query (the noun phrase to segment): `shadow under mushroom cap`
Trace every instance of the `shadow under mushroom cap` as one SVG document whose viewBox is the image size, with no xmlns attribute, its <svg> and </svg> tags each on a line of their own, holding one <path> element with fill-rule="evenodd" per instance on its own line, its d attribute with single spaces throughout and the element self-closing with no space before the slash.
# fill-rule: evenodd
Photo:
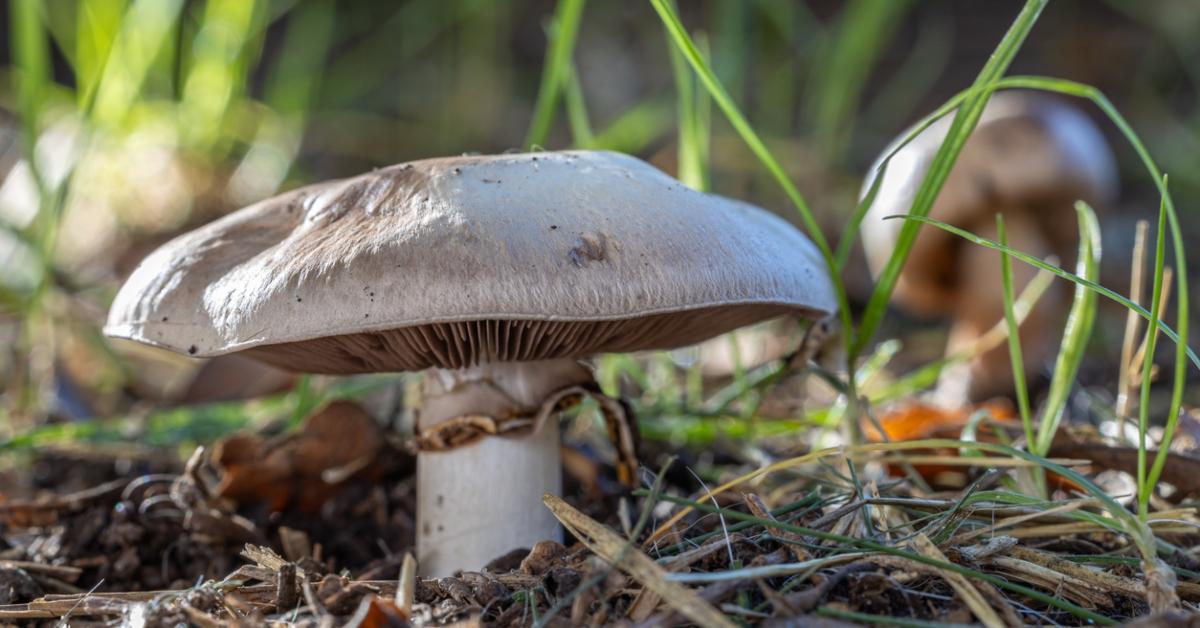
<svg viewBox="0 0 1200 628">
<path fill-rule="evenodd" d="M 169 242 L 142 262 L 113 301 L 106 333 L 201 356 L 255 348 L 249 355 L 297 370 L 332 372 L 413 370 L 430 366 L 459 367 L 485 360 L 540 359 L 685 345 L 764 318 L 790 313 L 813 315 L 834 310 L 834 298 L 825 267 L 813 244 L 786 221 L 751 205 L 691 190 L 642 161 L 618 153 L 579 151 L 433 159 L 394 166 L 357 177 L 305 187 L 253 205 Z"/>
</svg>

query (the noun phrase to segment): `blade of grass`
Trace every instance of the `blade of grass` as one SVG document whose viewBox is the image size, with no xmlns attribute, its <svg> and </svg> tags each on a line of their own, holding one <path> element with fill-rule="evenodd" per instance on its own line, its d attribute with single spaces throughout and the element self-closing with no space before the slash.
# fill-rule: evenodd
<svg viewBox="0 0 1200 628">
<path fill-rule="evenodd" d="M 1150 388 L 1153 373 L 1153 365 L 1158 333 L 1148 328 L 1143 360 L 1139 407 L 1137 477 L 1138 495 L 1138 511 L 1140 516 L 1144 518 L 1148 516 L 1149 499 L 1155 489 L 1156 483 L 1150 483 L 1146 468 L 1147 442 L 1147 435 L 1149 428 Z M 1155 245 L 1154 272 L 1152 292 L 1151 315 L 1156 320 L 1161 317 L 1162 293 L 1164 289 L 1165 237 L 1164 229 L 1166 221 L 1165 211 L 1166 203 L 1161 198 Z M 1164 434 L 1164 446 L 1169 442 Z"/>
<path fill-rule="evenodd" d="M 605 127 L 597 132 L 594 139 L 594 148 L 634 153 L 644 150 L 648 146 L 658 141 L 670 129 L 672 108 L 669 102 L 658 98 L 641 101 L 620 114 Z"/>
<path fill-rule="evenodd" d="M 1146 350 L 1143 355 L 1142 375 L 1139 406 L 1137 471 L 1136 476 L 1138 491 L 1138 511 L 1140 516 L 1145 517 L 1148 513 L 1148 501 L 1154 487 L 1147 485 L 1147 444 L 1146 439 L 1149 428 L 1149 406 L 1150 386 L 1153 373 L 1153 360 L 1158 334 L 1148 327 L 1145 344 Z M 1161 295 L 1164 288 L 1165 226 L 1165 204 L 1161 200 L 1155 245 L 1154 274 L 1152 287 L 1151 318 L 1158 319 L 1161 315 L 1162 300 Z"/>
<path fill-rule="evenodd" d="M 273 109 L 282 114 L 301 117 L 309 110 L 324 74 L 323 69 L 332 38 L 335 14 L 335 2 L 331 0 L 311 0 L 296 7 L 290 16 L 280 55 L 272 68 L 266 87 L 264 100 Z"/>
<path fill-rule="evenodd" d="M 1014 307 L 1014 294 L 1011 258 L 1002 254 L 1001 261 L 1005 323 L 1007 327 L 1008 342 L 1013 373 L 1014 388 L 1028 448 L 1035 442 L 1031 410 L 1025 378 L 1025 372 L 1017 319 Z M 998 214 L 996 218 L 998 239 L 1001 244 L 1007 246 L 1007 236 L 1003 216 Z"/>
<path fill-rule="evenodd" d="M 547 61 L 544 65 L 531 123 L 523 145 L 527 148 L 541 146 L 545 143 L 554 119 L 554 112 L 565 83 L 585 2 L 581 0 L 560 0 L 557 6 L 548 31 Z"/>
<path fill-rule="evenodd" d="M 1003 80 L 1005 86 L 1032 88 L 1085 98 L 1094 103 L 1118 128 L 1133 148 L 1154 180 L 1171 234 L 1173 251 L 1178 275 L 1177 302 L 1177 324 L 1179 328 L 1177 336 L 1157 317 L 1149 317 L 1150 324 L 1176 341 L 1176 351 L 1171 400 L 1164 430 L 1164 436 L 1147 483 L 1152 487 L 1158 482 L 1177 424 L 1186 380 L 1187 361 L 1189 357 L 1199 368 L 1200 363 L 1188 344 L 1189 311 L 1190 307 L 1187 274 L 1186 249 L 1176 209 L 1167 184 L 1167 180 L 1133 129 L 1102 92 L 1091 86 L 1060 79 L 1022 76 Z"/>
<path fill-rule="evenodd" d="M 712 99 L 722 111 L 743 141 L 768 171 L 798 211 L 801 221 L 824 258 L 837 298 L 840 319 L 844 330 L 852 330 L 848 301 L 844 285 L 836 271 L 837 266 L 831 249 L 805 199 L 737 106 L 698 49 L 667 0 L 650 0 L 653 6 L 675 44 L 701 81 Z"/>
<path fill-rule="evenodd" d="M 930 14 L 922 14 L 915 42 L 900 66 L 883 79 L 878 87 L 873 87 L 870 102 L 861 116 L 865 124 L 877 129 L 893 128 L 909 118 L 922 99 L 931 93 L 936 82 L 943 74 L 953 57 L 954 29 L 953 17 L 948 14 Z"/>
<path fill-rule="evenodd" d="M 706 161 L 707 157 L 704 153 L 705 138 L 700 135 L 707 132 L 707 128 L 700 126 L 698 107 L 700 95 L 695 86 L 693 74 L 679 49 L 668 40 L 668 48 L 676 94 L 678 126 L 677 159 L 678 163 L 677 172 L 678 177 L 684 184 L 701 191 L 707 191 L 709 183 L 707 173 Z"/>
<path fill-rule="evenodd" d="M 186 145 L 205 151 L 223 152 L 230 147 L 223 134 L 230 111 L 244 93 L 252 64 L 256 58 L 266 20 L 267 3 L 261 0 L 209 0 L 204 5 L 198 32 L 191 49 L 191 59 L 183 85 L 180 106 L 180 131 Z"/>
<path fill-rule="evenodd" d="M 1006 71 L 1046 4 L 1048 0 L 1028 0 L 974 82 L 972 91 L 965 96 L 962 105 L 958 107 L 945 139 L 935 155 L 914 199 L 909 215 L 921 217 L 927 216 L 960 152 L 977 123 L 996 83 Z M 905 261 L 914 244 L 920 225 L 911 221 L 900 230 L 892 256 L 877 279 L 877 283 L 862 317 L 859 329 L 849 349 L 849 359 L 853 360 L 872 339 L 881 322 Z"/>
<path fill-rule="evenodd" d="M 844 270 L 866 214 L 874 202 L 886 174 L 887 161 L 880 164 L 866 195 L 859 201 L 838 242 L 834 256 L 837 270 L 840 274 Z"/>
<path fill-rule="evenodd" d="M 858 112 L 860 99 L 871 69 L 879 58 L 911 5 L 908 0 L 893 0 L 881 3 L 874 0 L 851 0 L 840 13 L 837 25 L 827 40 L 831 43 L 821 56 L 823 70 L 812 75 L 816 83 L 809 92 L 812 96 L 808 106 L 810 125 L 822 154 L 836 163 L 842 159 L 849 144 L 847 140 Z"/>
<path fill-rule="evenodd" d="M 1173 268 L 1169 266 L 1165 266 L 1163 274 L 1160 301 L 1160 313 L 1165 306 L 1170 301 L 1173 281 Z M 1151 330 L 1147 330 L 1143 335 L 1142 340 L 1134 354 L 1132 359 L 1131 364 L 1137 366 L 1137 370 L 1131 374 L 1136 377 L 1140 380 L 1141 367 L 1145 357 Z M 1153 334 L 1158 335 L 1157 327 Z"/>
<path fill-rule="evenodd" d="M 1047 454 L 1065 409 L 1069 393 L 1073 385 L 1087 345 L 1091 335 L 1095 317 L 1097 294 L 1083 285 L 1077 284 L 1062 343 L 1056 362 L 1047 400 L 1043 407 L 1036 441 L 1029 445 L 1033 453 L 1042 456 Z M 1078 216 L 1080 236 L 1076 273 L 1094 284 L 1098 278 L 1101 253 L 1100 230 L 1094 211 L 1080 200 L 1075 206 Z"/>
<path fill-rule="evenodd" d="M 116 126 L 127 116 L 138 97 L 154 62 L 173 34 L 183 5 L 182 0 L 136 0 L 126 9 L 118 31 L 110 47 L 107 60 L 97 71 L 99 75 L 94 85 L 83 94 L 85 107 L 91 106 L 91 121 Z"/>
<path fill-rule="evenodd" d="M 896 215 L 884 219 L 901 219 L 931 224 L 971 242 L 994 249 L 1028 264 L 1047 271 L 1061 278 L 1083 285 L 1099 294 L 1136 312 L 1153 326 L 1157 326 L 1162 333 L 1178 344 L 1182 336 L 1162 320 L 1155 322 L 1148 310 L 1116 292 L 1104 286 L 1067 271 L 1020 251 L 1003 246 L 996 242 L 976 235 L 938 220 L 926 217 L 907 215 Z M 1179 344 L 1180 350 L 1185 352 L 1185 359 L 1190 359 L 1196 367 L 1200 369 L 1200 358 L 1191 349 Z"/>
<path fill-rule="evenodd" d="M 49 43 L 47 33 L 41 21 L 41 3 L 37 0 L 13 0 L 10 5 L 11 15 L 11 52 L 16 70 L 13 76 L 13 89 L 17 96 L 17 104 L 20 115 L 21 136 L 24 149 L 24 155 L 37 186 L 43 211 L 50 194 L 35 155 L 35 148 L 41 129 L 41 116 L 51 80 L 49 61 Z M 38 224 L 38 232 L 45 231 L 46 225 Z"/>
<path fill-rule="evenodd" d="M 11 26 L 11 52 L 17 71 L 14 77 L 14 90 L 17 95 L 27 155 L 31 155 L 40 127 L 40 119 L 50 82 L 49 47 L 47 32 L 42 23 L 41 4 L 38 0 L 13 0 L 10 5 L 12 21 Z"/>
<path fill-rule="evenodd" d="M 77 78 L 77 101 L 80 108 L 90 101 L 102 73 L 106 59 L 110 52 L 118 34 L 126 4 L 125 0 L 93 0 L 79 3 L 78 12 L 76 19 L 76 59 L 73 65 Z"/>
<path fill-rule="evenodd" d="M 1129 399 L 1132 387 L 1132 377 L 1134 373 L 1134 349 L 1140 322 L 1135 312 L 1127 312 L 1118 373 L 1118 393 L 1114 410 L 1120 422 L 1119 440 L 1127 442 L 1126 430 L 1129 416 Z M 1130 297 L 1133 302 L 1141 304 L 1143 296 L 1146 239 L 1149 221 L 1139 220 L 1136 224 L 1131 266 Z"/>
<path fill-rule="evenodd" d="M 564 88 L 564 104 L 573 141 L 575 148 L 588 149 L 594 147 L 595 139 L 589 118 L 577 67 L 572 63 L 568 65 L 569 73 Z"/>
</svg>

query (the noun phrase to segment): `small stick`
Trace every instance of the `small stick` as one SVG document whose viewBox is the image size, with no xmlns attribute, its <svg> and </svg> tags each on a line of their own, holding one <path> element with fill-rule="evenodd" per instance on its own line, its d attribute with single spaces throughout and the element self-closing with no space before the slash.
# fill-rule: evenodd
<svg viewBox="0 0 1200 628">
<path fill-rule="evenodd" d="M 619 535 L 569 505 L 552 494 L 545 494 L 542 501 L 567 529 L 594 552 L 662 597 L 663 601 L 696 625 L 706 628 L 732 628 L 736 625 L 694 591 L 677 583 L 667 580 L 665 570 Z"/>
<path fill-rule="evenodd" d="M 306 580 L 302 582 L 301 587 L 305 601 L 309 608 L 310 613 L 322 619 L 328 614 L 323 604 L 318 599 L 310 582 Z"/>
<path fill-rule="evenodd" d="M 787 551 L 799 564 L 810 559 L 809 552 L 804 550 L 805 540 L 796 533 L 783 530 L 772 530 L 773 535 L 788 540 Z M 769 521 L 778 521 L 763 502 L 761 498 L 749 491 L 743 498 L 752 515 L 756 515 L 758 519 L 765 519 Z"/>
</svg>

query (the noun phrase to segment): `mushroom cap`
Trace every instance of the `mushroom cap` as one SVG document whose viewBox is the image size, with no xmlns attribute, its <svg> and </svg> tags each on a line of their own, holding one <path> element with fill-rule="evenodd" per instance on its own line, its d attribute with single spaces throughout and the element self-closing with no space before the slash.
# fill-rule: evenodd
<svg viewBox="0 0 1200 628">
<path fill-rule="evenodd" d="M 198 356 L 211 356 L 237 351 L 292 370 L 326 373 L 357 373 L 463 367 L 495 361 L 525 361 L 682 346 L 784 313 L 818 316 L 836 309 L 827 269 L 812 242 L 784 220 L 747 203 L 693 191 L 639 159 L 612 152 L 570 151 L 431 159 L 393 166 L 356 177 L 304 187 L 247 207 L 167 243 L 144 260 L 120 290 L 110 310 L 106 333 Z"/>
<path fill-rule="evenodd" d="M 1116 164 L 1104 137 L 1087 114 L 1059 99 L 1036 92 L 1013 90 L 993 94 L 975 130 L 965 144 L 929 214 L 933 218 L 969 230 L 984 222 L 990 229 L 997 213 L 1023 212 L 1036 217 L 1054 251 L 1027 251 L 1036 255 L 1056 254 L 1069 258 L 1078 238 L 1073 203 L 1081 199 L 1099 207 L 1116 196 Z M 946 116 L 926 129 L 896 153 L 889 164 L 873 204 L 863 221 L 862 236 L 868 264 L 873 276 L 881 272 L 890 257 L 904 220 L 883 220 L 887 216 L 907 214 L 932 161 L 951 125 L 952 116 Z M 893 300 L 919 314 L 934 315 L 948 312 L 954 301 L 959 269 L 957 251 L 963 244 L 956 236 L 926 225 L 921 230 L 894 291 Z M 863 184 L 862 197 L 866 196 L 882 161 L 882 155 Z M 883 152 L 885 157 L 904 135 Z"/>
</svg>

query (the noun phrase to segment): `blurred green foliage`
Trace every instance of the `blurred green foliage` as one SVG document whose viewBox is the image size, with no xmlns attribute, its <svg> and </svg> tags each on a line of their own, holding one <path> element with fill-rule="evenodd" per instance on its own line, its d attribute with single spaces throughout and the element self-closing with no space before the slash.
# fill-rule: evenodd
<svg viewBox="0 0 1200 628">
<path fill-rule="evenodd" d="M 116 352 L 97 333 L 111 295 L 132 264 L 163 239 L 288 187 L 409 159 L 470 151 L 493 152 L 537 146 L 606 148 L 640 154 L 699 189 L 711 189 L 782 210 L 788 198 L 757 164 L 664 31 L 649 2 L 421 0 L 385 3 L 351 0 L 9 0 L 0 81 L 0 166 L 6 174 L 0 190 L 0 404 L 15 422 L 36 419 L 65 405 L 61 380 L 75 385 L 87 414 L 118 415 L 168 384 L 139 385 L 149 357 Z M 682 24 L 722 85 L 811 207 L 815 222 L 832 238 L 850 223 L 865 167 L 900 130 L 971 83 L 1021 5 L 982 0 L 707 0 L 678 3 Z M 1199 8 L 1190 1 L 1053 0 L 1013 64 L 1013 71 L 1055 75 L 1096 85 L 1112 98 L 1172 176 L 1178 206 L 1186 213 L 1200 195 L 1200 173 L 1190 167 L 1200 149 Z M 1117 218 L 1102 217 L 1107 249 L 1123 251 L 1124 217 L 1153 212 L 1159 198 L 1152 183 L 1139 180 L 1135 156 L 1124 154 L 1126 193 Z M 639 388 L 655 387 L 664 427 L 694 420 L 678 399 L 696 396 L 698 375 L 655 379 L 651 371 Z M 861 263 L 840 248 L 851 306 L 861 307 L 870 292 Z M 739 368 L 735 384 L 745 386 L 753 374 Z M 720 422 L 695 428 L 704 436 Z M 725 406 L 714 415 L 738 417 Z M 624 362 L 627 380 L 638 374 Z"/>
</svg>

